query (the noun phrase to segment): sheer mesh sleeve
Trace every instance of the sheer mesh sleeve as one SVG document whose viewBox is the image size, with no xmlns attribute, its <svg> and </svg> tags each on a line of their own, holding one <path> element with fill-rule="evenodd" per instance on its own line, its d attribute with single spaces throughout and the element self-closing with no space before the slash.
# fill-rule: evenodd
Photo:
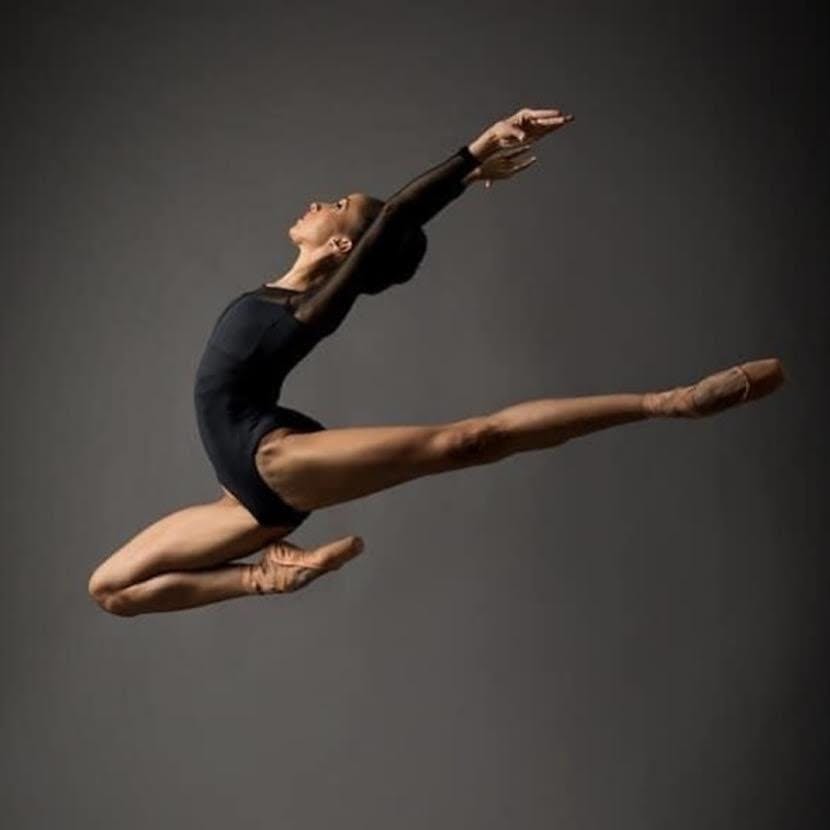
<svg viewBox="0 0 830 830">
<path fill-rule="evenodd" d="M 390 251 L 390 242 L 394 242 L 402 229 L 407 226 L 423 225 L 465 191 L 464 177 L 481 163 L 469 151 L 465 145 L 451 156 L 415 178 L 391 196 L 340 267 L 322 286 L 300 302 L 295 311 L 295 316 L 318 331 L 322 335 L 334 332 L 361 292 L 372 269 L 382 267 Z"/>
</svg>

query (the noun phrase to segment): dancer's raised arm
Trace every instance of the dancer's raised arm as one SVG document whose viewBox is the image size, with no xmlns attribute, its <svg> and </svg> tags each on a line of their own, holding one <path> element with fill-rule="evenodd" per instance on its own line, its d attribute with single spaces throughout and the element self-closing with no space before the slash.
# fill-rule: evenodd
<svg viewBox="0 0 830 830">
<path fill-rule="evenodd" d="M 570 119 L 556 110 L 536 110 L 522 109 L 510 118 L 497 122 L 469 144 L 462 146 L 448 158 L 416 177 L 390 197 L 343 262 L 327 281 L 300 304 L 295 313 L 297 319 L 316 328 L 321 335 L 334 331 L 348 312 L 357 297 L 364 291 L 376 269 L 389 266 L 390 243 L 396 245 L 403 230 L 423 225 L 464 192 L 468 184 L 477 178 L 474 172 L 502 150 L 525 146 Z"/>
<path fill-rule="evenodd" d="M 387 266 L 391 242 L 398 237 L 400 229 L 405 225 L 423 224 L 463 192 L 466 186 L 463 180 L 479 166 L 480 160 L 465 146 L 444 161 L 414 179 L 389 199 L 349 253 L 346 259 L 325 283 L 300 304 L 295 313 L 296 318 L 324 334 L 332 333 L 339 325 L 378 267 Z"/>
</svg>

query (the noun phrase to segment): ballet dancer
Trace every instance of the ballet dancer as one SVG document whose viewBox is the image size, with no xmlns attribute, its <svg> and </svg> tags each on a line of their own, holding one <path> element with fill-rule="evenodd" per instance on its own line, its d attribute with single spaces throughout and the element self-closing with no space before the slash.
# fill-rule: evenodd
<svg viewBox="0 0 830 830">
<path fill-rule="evenodd" d="M 119 616 L 186 609 L 237 597 L 292 592 L 344 564 L 363 551 L 363 539 L 353 534 L 307 550 L 285 539 L 313 511 L 363 497 L 420 477 L 492 463 L 521 452 L 556 447 L 573 438 L 631 422 L 669 418 L 698 419 L 768 395 L 784 382 L 783 364 L 776 358 L 755 360 L 718 371 L 693 384 L 656 391 L 528 400 L 485 414 L 434 424 L 328 428 L 308 415 L 277 403 L 285 377 L 311 349 L 338 328 L 357 298 L 410 280 L 427 251 L 423 226 L 473 184 L 510 178 L 534 164 L 529 148 L 540 139 L 573 123 L 573 115 L 560 110 L 523 108 L 485 129 L 480 135 L 383 201 L 357 191 L 333 201 L 313 201 L 287 232 L 299 251 L 293 265 L 281 276 L 234 297 L 220 313 L 207 342 L 195 376 L 194 399 L 199 432 L 222 492 L 215 501 L 182 508 L 149 525 L 102 562 L 89 577 L 88 592 L 102 609 Z M 233 562 L 261 550 L 256 562 Z"/>
</svg>

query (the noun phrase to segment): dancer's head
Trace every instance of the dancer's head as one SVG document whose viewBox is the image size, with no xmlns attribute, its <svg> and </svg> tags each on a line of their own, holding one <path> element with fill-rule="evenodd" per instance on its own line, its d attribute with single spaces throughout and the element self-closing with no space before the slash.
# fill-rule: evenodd
<svg viewBox="0 0 830 830">
<path fill-rule="evenodd" d="M 345 254 L 353 245 L 352 241 L 361 233 L 379 211 L 383 203 L 379 200 L 362 193 L 353 193 L 332 201 L 312 201 L 306 210 L 289 229 L 289 237 L 300 248 L 314 249 L 327 246 L 335 253 L 339 251 Z"/>
<path fill-rule="evenodd" d="M 363 193 L 353 193 L 330 202 L 312 201 L 305 213 L 289 228 L 289 237 L 300 250 L 300 255 L 308 261 L 317 263 L 321 279 L 336 270 L 347 258 L 379 213 L 385 202 Z M 381 268 L 373 269 L 376 273 L 368 276 L 366 293 L 378 293 L 392 284 L 404 282 L 413 276 L 426 251 L 426 236 L 420 227 L 412 227 L 404 232 L 387 248 L 386 261 Z"/>
</svg>

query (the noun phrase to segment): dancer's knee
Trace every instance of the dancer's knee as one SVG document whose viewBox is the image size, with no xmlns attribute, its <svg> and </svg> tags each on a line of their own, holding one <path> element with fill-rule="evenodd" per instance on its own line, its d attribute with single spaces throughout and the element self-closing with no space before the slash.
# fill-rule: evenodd
<svg viewBox="0 0 830 830">
<path fill-rule="evenodd" d="M 135 610 L 126 600 L 123 590 L 119 587 L 115 587 L 107 576 L 105 569 L 99 568 L 90 577 L 88 583 L 88 592 L 90 596 L 104 611 L 117 616 L 135 616 Z"/>
<path fill-rule="evenodd" d="M 485 416 L 456 422 L 448 426 L 441 436 L 441 453 L 444 459 L 457 466 L 466 466 L 489 463 L 505 457 L 508 453 L 508 444 L 505 430 L 498 420 L 489 416 Z"/>
<path fill-rule="evenodd" d="M 132 604 L 127 602 L 121 590 L 104 590 L 100 589 L 94 590 L 90 589 L 90 595 L 100 608 L 113 615 L 125 617 L 134 616 L 136 612 Z"/>
</svg>

